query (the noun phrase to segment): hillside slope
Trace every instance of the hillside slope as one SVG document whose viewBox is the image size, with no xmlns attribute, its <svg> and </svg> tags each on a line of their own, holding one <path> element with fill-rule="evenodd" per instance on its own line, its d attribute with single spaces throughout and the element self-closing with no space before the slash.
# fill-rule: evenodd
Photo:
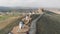
<svg viewBox="0 0 60 34">
<path fill-rule="evenodd" d="M 38 20 L 37 23 L 37 33 L 35 34 L 60 34 L 60 15 L 54 14 L 45 13 L 47 14 L 43 15 L 43 17 L 40 17 L 42 18 Z"/>
</svg>

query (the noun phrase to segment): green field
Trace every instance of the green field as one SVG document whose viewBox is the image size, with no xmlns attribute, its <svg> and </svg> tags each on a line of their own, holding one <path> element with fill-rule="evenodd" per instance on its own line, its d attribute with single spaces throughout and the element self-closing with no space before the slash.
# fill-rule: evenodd
<svg viewBox="0 0 60 34">
<path fill-rule="evenodd" d="M 7 19 L 9 16 L 7 16 L 3 15 L 5 16 L 0 16 L 0 21 Z"/>
<path fill-rule="evenodd" d="M 0 21 L 2 21 L 9 18 L 9 17 L 13 17 L 20 16 L 20 14 L 15 14 L 11 15 L 4 15 L 0 16 Z"/>
</svg>

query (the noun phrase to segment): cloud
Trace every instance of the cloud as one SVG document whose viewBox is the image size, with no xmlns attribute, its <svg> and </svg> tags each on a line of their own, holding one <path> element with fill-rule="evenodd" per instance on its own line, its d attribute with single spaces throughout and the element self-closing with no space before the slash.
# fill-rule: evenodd
<svg viewBox="0 0 60 34">
<path fill-rule="evenodd" d="M 0 6 L 16 6 L 29 7 L 60 7 L 59 3 L 60 5 L 60 0 L 0 0 Z"/>
</svg>

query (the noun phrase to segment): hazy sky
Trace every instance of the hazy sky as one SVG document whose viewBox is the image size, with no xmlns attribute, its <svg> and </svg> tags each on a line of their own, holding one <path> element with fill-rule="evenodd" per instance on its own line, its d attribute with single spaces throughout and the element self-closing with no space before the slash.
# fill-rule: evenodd
<svg viewBox="0 0 60 34">
<path fill-rule="evenodd" d="M 24 7 L 53 7 L 60 8 L 60 0 L 0 0 L 0 6 L 6 6 L 13 7 L 17 6 Z"/>
</svg>

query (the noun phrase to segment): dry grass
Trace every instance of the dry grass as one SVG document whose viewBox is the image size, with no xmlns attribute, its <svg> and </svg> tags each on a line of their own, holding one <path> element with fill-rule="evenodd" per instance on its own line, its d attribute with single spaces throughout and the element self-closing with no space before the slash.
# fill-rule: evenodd
<svg viewBox="0 0 60 34">
<path fill-rule="evenodd" d="M 9 18 L 5 20 L 1 23 L 0 24 L 1 29 L 0 30 L 0 34 L 6 34 L 11 31 L 14 26 L 19 24 L 17 23 L 20 21 L 21 17 L 12 17 L 10 18 Z"/>
<path fill-rule="evenodd" d="M 0 29 L 2 29 L 6 26 L 11 23 L 17 19 L 17 17 L 13 17 L 9 18 L 5 20 L 0 23 Z"/>
</svg>

